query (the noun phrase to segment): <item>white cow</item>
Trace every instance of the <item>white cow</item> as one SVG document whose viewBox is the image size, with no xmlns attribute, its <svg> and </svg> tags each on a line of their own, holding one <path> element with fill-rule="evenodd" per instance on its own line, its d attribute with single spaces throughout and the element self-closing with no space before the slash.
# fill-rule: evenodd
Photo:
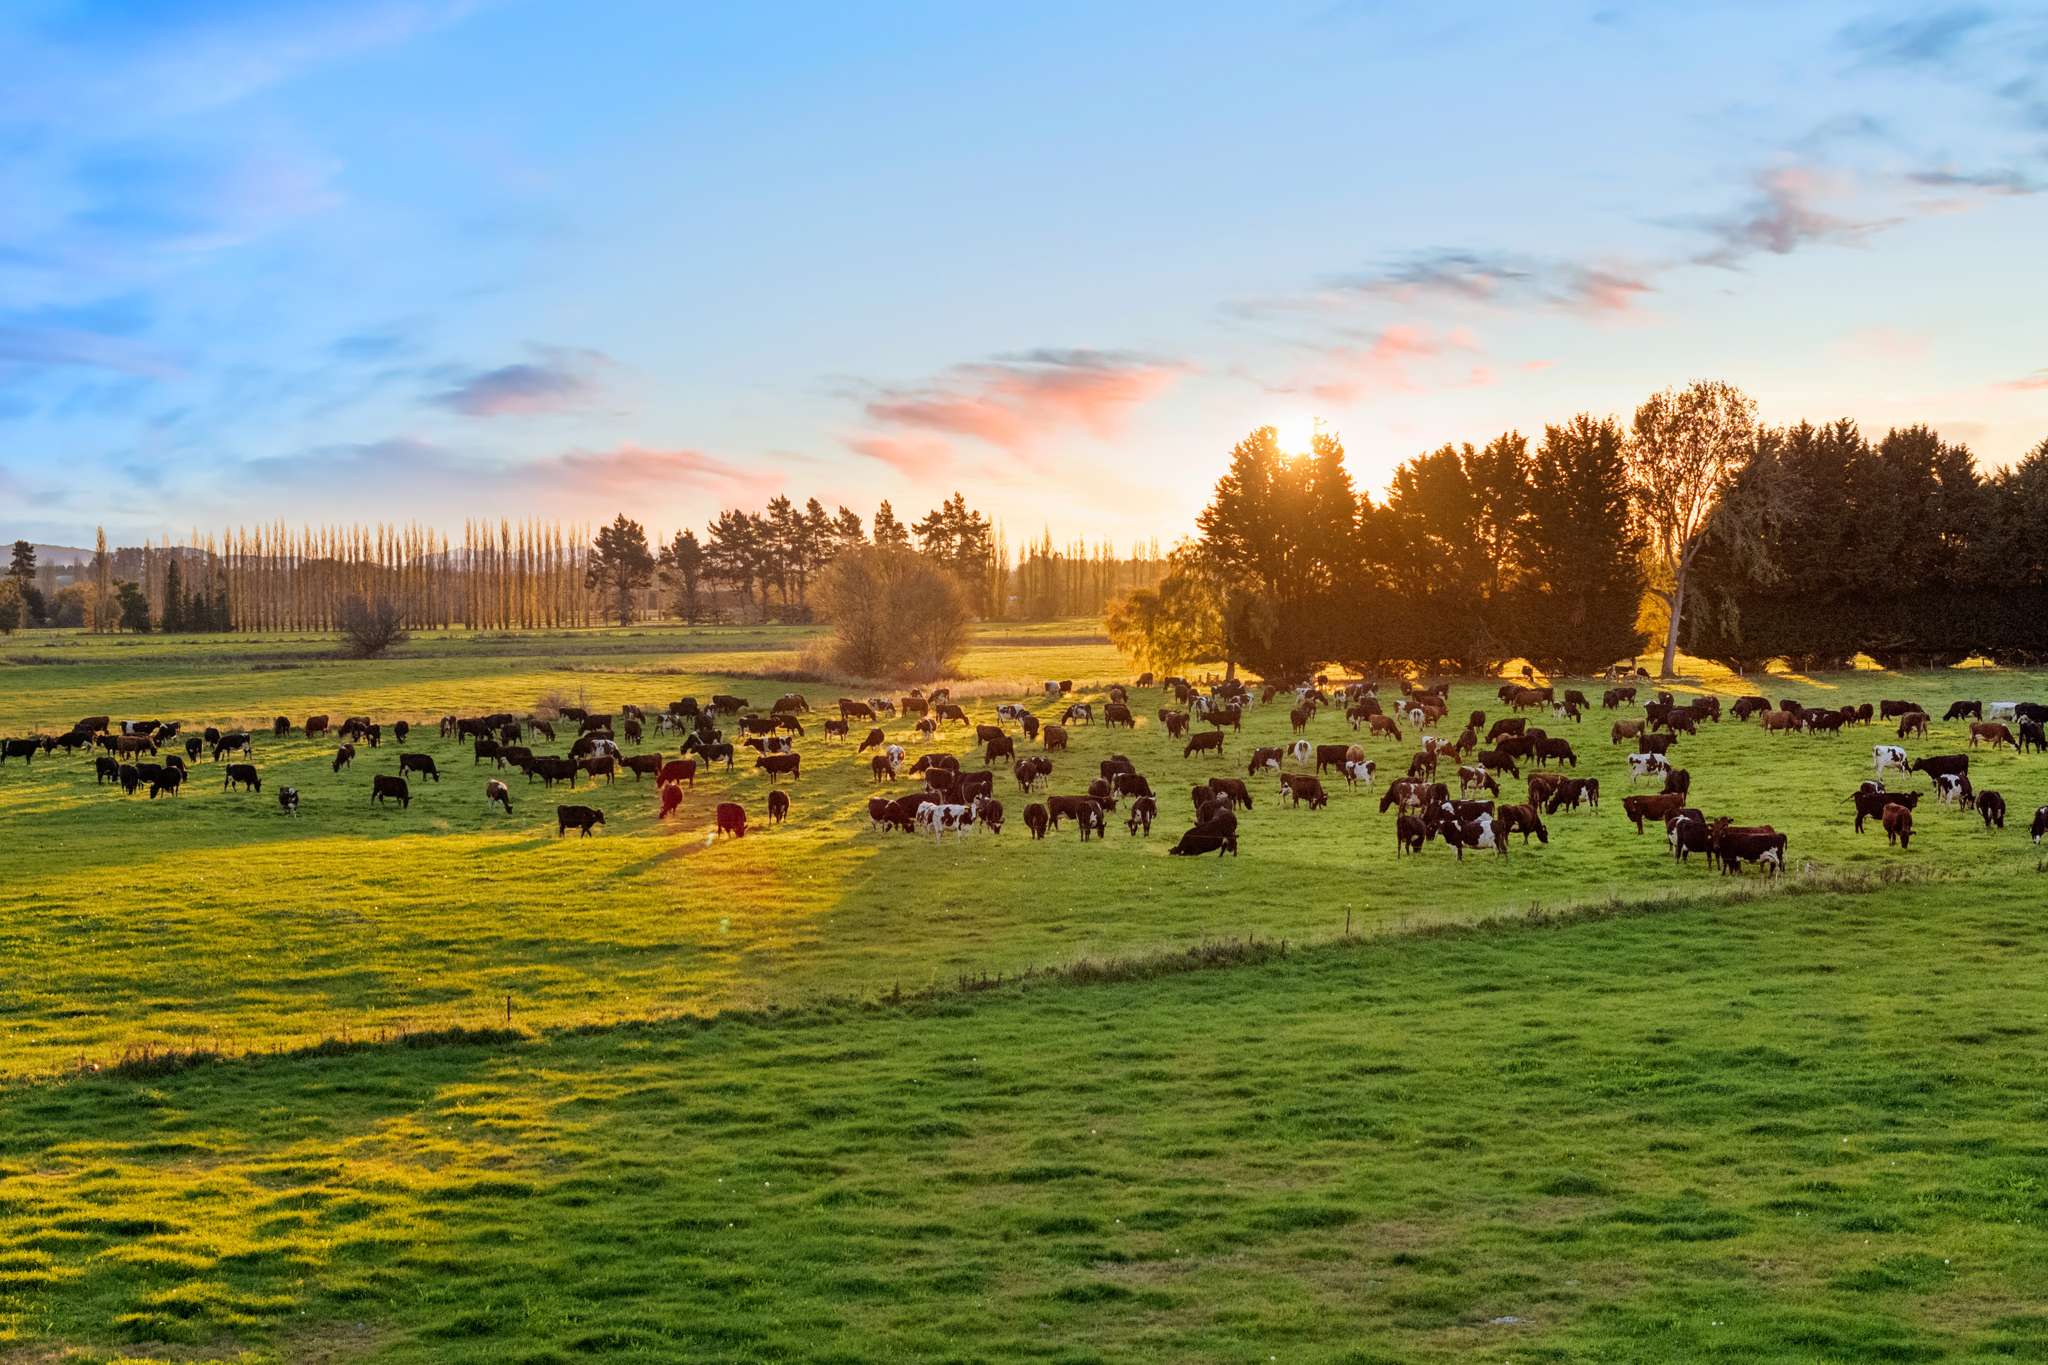
<svg viewBox="0 0 2048 1365">
<path fill-rule="evenodd" d="M 945 831 L 963 832 L 973 823 L 974 811 L 972 807 L 962 804 L 927 803 L 919 806 L 916 817 L 916 823 L 920 832 L 930 832 L 937 842 Z"/>
<path fill-rule="evenodd" d="M 1902 772 L 1907 772 L 1907 753 L 1903 746 L 1896 745 L 1881 744 L 1873 746 L 1874 772 L 1880 775 L 1889 768 L 1894 768 Z"/>
<path fill-rule="evenodd" d="M 1985 719 L 1989 721 L 2017 719 L 2018 701 L 1995 701 L 1986 704 Z"/>
<path fill-rule="evenodd" d="M 1936 795 L 1944 805 L 1957 805 L 1966 810 L 1973 803 L 1974 793 L 1966 774 L 1943 774 L 1936 779 Z"/>
<path fill-rule="evenodd" d="M 1347 760 L 1341 765 L 1348 784 L 1355 785 L 1361 782 L 1369 788 L 1375 786 L 1376 764 L 1371 760 L 1356 761 Z"/>
<path fill-rule="evenodd" d="M 1308 766 L 1313 763 L 1313 746 L 1308 740 L 1298 740 L 1289 745 L 1287 749 L 1287 757 L 1291 758 L 1297 765 Z"/>
<path fill-rule="evenodd" d="M 1670 769 L 1669 760 L 1662 754 L 1636 753 L 1628 756 L 1631 784 L 1644 777 L 1669 775 Z"/>
<path fill-rule="evenodd" d="M 887 762 L 892 769 L 900 768 L 906 756 L 902 746 L 895 744 L 888 744 L 884 751 Z"/>
</svg>

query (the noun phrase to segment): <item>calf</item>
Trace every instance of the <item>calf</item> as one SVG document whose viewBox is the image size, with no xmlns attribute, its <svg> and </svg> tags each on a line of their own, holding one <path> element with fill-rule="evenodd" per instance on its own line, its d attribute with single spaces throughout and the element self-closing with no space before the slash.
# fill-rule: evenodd
<svg viewBox="0 0 2048 1365">
<path fill-rule="evenodd" d="M 570 827 L 579 828 L 580 837 L 588 838 L 593 827 L 605 824 L 605 816 L 601 809 L 577 805 L 557 805 L 558 838 L 563 836 Z"/>
<path fill-rule="evenodd" d="M 2030 835 L 2031 843 L 2037 846 L 2042 842 L 2044 835 L 2048 835 L 2048 804 L 2040 807 L 2035 811 L 2031 826 Z"/>
<path fill-rule="evenodd" d="M 2006 800 L 2000 792 L 1993 790 L 1985 790 L 1977 794 L 1977 809 L 1982 817 L 1987 831 L 1993 828 L 2004 829 L 2007 806 Z"/>
<path fill-rule="evenodd" d="M 1913 813 L 1908 807 L 1893 805 L 1884 809 L 1882 821 L 1887 837 L 1887 844 L 1896 844 L 1903 851 L 1909 850 L 1913 827 Z"/>
<path fill-rule="evenodd" d="M 261 792 L 261 778 L 254 764 L 234 763 L 226 766 L 223 790 L 228 790 L 240 785 L 250 790 Z"/>
<path fill-rule="evenodd" d="M 1993 749 L 2009 745 L 2018 751 L 2019 746 L 2010 728 L 2003 723 L 1991 722 L 1978 722 L 1970 724 L 1968 745 L 1972 748 L 1976 748 L 1980 741 L 1989 744 Z"/>
<path fill-rule="evenodd" d="M 409 808 L 409 787 L 404 777 L 379 774 L 373 776 L 371 803 L 381 805 L 386 798 L 399 800 L 403 808 Z"/>
<path fill-rule="evenodd" d="M 1856 833 L 1863 833 L 1866 819 L 1881 818 L 1886 807 L 1896 805 L 1911 809 L 1916 806 L 1922 793 L 1916 792 L 1895 793 L 1879 790 L 1860 790 L 1850 795 L 1856 811 L 1854 826 Z"/>
</svg>

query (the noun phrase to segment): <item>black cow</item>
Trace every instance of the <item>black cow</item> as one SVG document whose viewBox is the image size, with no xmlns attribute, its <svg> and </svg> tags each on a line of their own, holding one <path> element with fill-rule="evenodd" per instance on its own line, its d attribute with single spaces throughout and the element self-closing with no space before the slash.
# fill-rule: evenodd
<svg viewBox="0 0 2048 1365">
<path fill-rule="evenodd" d="M 382 804 L 386 798 L 397 799 L 404 808 L 409 808 L 410 796 L 409 787 L 404 777 L 382 774 L 373 775 L 371 798 L 371 804 Z"/>
<path fill-rule="evenodd" d="M 562 805 L 557 807 L 558 825 L 558 838 L 563 836 L 569 827 L 579 828 L 580 837 L 589 837 L 592 828 L 605 823 L 604 813 L 600 809 L 577 805 Z"/>
<path fill-rule="evenodd" d="M 399 771 L 401 775 L 411 772 L 430 777 L 438 784 L 439 778 L 438 770 L 434 760 L 430 755 L 417 753 L 399 753 Z"/>
<path fill-rule="evenodd" d="M 227 766 L 222 790 L 229 790 L 239 784 L 247 789 L 260 792 L 261 788 L 261 778 L 254 764 L 234 763 Z"/>
</svg>

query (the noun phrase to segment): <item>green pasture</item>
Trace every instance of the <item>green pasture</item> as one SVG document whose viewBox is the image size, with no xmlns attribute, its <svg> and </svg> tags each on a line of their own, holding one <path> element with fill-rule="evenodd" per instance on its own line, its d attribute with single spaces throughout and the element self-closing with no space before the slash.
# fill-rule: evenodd
<svg viewBox="0 0 2048 1365">
<path fill-rule="evenodd" d="M 1441 844 L 1398 862 L 1376 794 L 1334 787 L 1327 811 L 1282 809 L 1262 776 L 1236 859 L 1166 857 L 1189 812 L 1186 787 L 1290 737 L 1284 706 L 1257 707 L 1222 759 L 1182 759 L 1139 692 L 1135 733 L 1077 726 L 1052 790 L 1078 791 L 1110 752 L 1130 754 L 1161 794 L 1152 838 L 1029 840 L 1006 772 L 1007 830 L 941 841 L 870 831 L 868 764 L 812 729 L 789 825 L 765 827 L 765 778 L 713 772 L 664 825 L 649 782 L 575 789 L 609 816 L 593 839 L 555 838 L 554 794 L 513 774 L 514 815 L 484 811 L 482 769 L 432 731 L 444 711 L 526 710 L 550 692 L 602 708 L 733 690 L 763 703 L 790 689 L 826 708 L 841 688 L 786 680 L 802 631 L 650 629 L 418 639 L 390 661 L 346 662 L 317 637 L 137 640 L 25 634 L 0 643 L 0 736 L 59 730 L 94 712 L 264 726 L 276 712 L 408 718 L 445 773 L 404 811 L 368 805 L 370 773 L 396 770 L 392 742 L 332 775 L 330 743 L 257 735 L 261 795 L 226 794 L 208 757 L 183 795 L 154 802 L 95 785 L 89 756 L 0 766 L 0 1359 L 316 1360 L 1981 1361 L 2048 1359 L 2048 1103 L 2042 1093 L 2048 877 L 2024 827 L 2048 795 L 2048 757 L 1975 751 L 1975 784 L 2007 795 L 2008 829 L 1924 801 L 1910 853 L 1851 831 L 1844 801 L 1890 729 L 1773 738 L 1729 720 L 1677 745 L 1699 806 L 1788 831 L 1791 869 L 1775 886 L 1679 864 L 1621 819 L 1627 771 L 1600 711 L 1565 732 L 1606 789 L 1601 811 L 1553 818 L 1550 843 L 1457 861 Z M 956 689 L 976 720 L 1060 677 L 1092 701 L 1129 671 L 1086 624 L 984 628 Z M 1678 690 L 1839 701 L 2048 698 L 2048 675 L 1979 670 L 1743 680 L 1705 669 Z M 757 823 L 744 841 L 708 839 L 711 805 L 739 799 Z M 884 727 L 912 753 L 972 748 L 957 729 L 925 746 L 901 720 Z M 1453 714 L 1502 708 L 1477 680 L 1453 685 Z M 1913 754 L 1964 751 L 1964 726 L 1939 722 Z M 1416 744 L 1360 740 L 1388 780 Z M 285 783 L 304 793 L 297 820 L 272 799 Z M 1352 735 L 1326 714 L 1309 739 Z"/>
<path fill-rule="evenodd" d="M 1441 846 L 1399 862 L 1375 793 L 1341 785 L 1326 811 L 1282 809 L 1261 777 L 1238 859 L 1170 860 L 1164 852 L 1190 818 L 1187 786 L 1217 773 L 1243 776 L 1250 749 L 1290 738 L 1285 707 L 1257 707 L 1224 756 L 1185 759 L 1157 721 L 1158 691 L 1134 694 L 1135 732 L 1076 725 L 1051 789 L 1078 792 L 1110 752 L 1129 754 L 1158 788 L 1163 819 L 1150 838 L 1028 840 L 1015 783 L 998 776 L 1010 823 L 1001 835 L 929 840 L 872 833 L 865 805 L 876 789 L 867 761 L 812 729 L 788 825 L 764 827 L 768 779 L 746 767 L 702 775 L 678 815 L 662 823 L 649 780 L 563 793 L 512 775 L 514 815 L 485 810 L 483 769 L 433 728 L 441 713 L 525 710 L 550 692 L 604 708 L 734 690 L 764 705 L 790 686 L 826 707 L 838 689 L 759 676 L 789 665 L 800 638 L 777 630 L 649 630 L 423 639 L 389 662 L 322 658 L 330 641 L 61 639 L 36 663 L 0 671 L 0 735 L 62 729 L 84 714 L 144 715 L 256 727 L 262 794 L 226 793 L 208 755 L 181 796 L 153 801 L 96 785 L 87 755 L 0 766 L 1 957 L 33 965 L 0 1000 L 0 1075 L 45 1072 L 165 1045 L 231 1051 L 459 1025 L 557 1027 L 884 993 L 1222 938 L 1320 940 L 1334 935 L 1688 890 L 1717 880 L 1697 862 L 1681 866 L 1620 819 L 1627 770 L 1602 713 L 1562 726 L 1606 789 L 1603 810 L 1554 818 L 1551 843 L 1457 864 Z M 1909 855 L 1850 831 L 1841 797 L 1869 772 L 1879 726 L 1833 738 L 1772 737 L 1728 721 L 1677 747 L 1704 809 L 1789 830 L 1795 870 L 1856 872 L 1902 862 L 1994 887 L 2034 884 L 2037 857 L 2020 827 L 1989 834 L 1973 816 L 1926 808 Z M 1037 680 L 1070 677 L 1090 700 L 1127 674 L 1110 648 L 1071 624 L 985 629 L 959 690 L 978 721 L 1009 699 L 1045 710 Z M 444 780 L 415 782 L 411 810 L 369 805 L 370 774 L 397 768 L 391 741 L 333 775 L 333 743 L 261 734 L 272 715 L 318 712 L 414 722 L 410 749 L 435 756 Z M 1773 695 L 1855 700 L 1911 692 L 1939 710 L 1961 694 L 2048 695 L 2048 677 L 1960 669 L 1944 675 L 1766 679 Z M 2007 752 L 1976 755 L 1978 786 L 2003 790 L 2020 820 L 2048 798 L 2048 762 Z M 593 839 L 555 838 L 557 799 L 601 805 L 608 822 Z M 758 824 L 745 840 L 710 842 L 712 806 L 739 799 Z M 909 751 L 972 752 L 971 733 L 950 726 L 927 746 L 900 720 L 884 726 Z M 1387 778 L 1416 744 L 1360 738 Z M 1454 712 L 1502 709 L 1483 683 L 1454 686 Z M 1941 725 L 1914 753 L 1962 748 L 1961 722 Z M 1324 713 L 1309 731 L 1319 741 L 1352 736 L 1340 714 Z M 282 784 L 302 791 L 302 815 L 286 819 L 272 797 Z"/>
</svg>

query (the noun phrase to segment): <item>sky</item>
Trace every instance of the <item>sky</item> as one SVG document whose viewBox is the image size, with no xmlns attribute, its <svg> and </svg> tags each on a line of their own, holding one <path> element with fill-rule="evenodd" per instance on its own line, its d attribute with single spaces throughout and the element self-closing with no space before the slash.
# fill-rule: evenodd
<svg viewBox="0 0 2048 1365">
<path fill-rule="evenodd" d="M 120 543 L 247 523 L 637 517 L 659 534 L 782 494 L 915 517 L 957 488 L 1019 540 L 1171 541 L 1186 533 L 1237 438 L 1266 423 L 1299 449 L 1318 424 L 1340 435 L 1368 489 L 1418 451 L 1593 412 L 1626 415 L 1652 390 L 1708 376 L 1746 387 L 1769 422 L 1852 417 L 1871 432 L 1924 420 L 1997 467 L 2048 435 L 2048 10 L 2035 5 L 1376 3 L 710 6 L 525 0 L 9 0 L 0 19 L 0 537 L 89 546 L 96 525 Z"/>
</svg>

